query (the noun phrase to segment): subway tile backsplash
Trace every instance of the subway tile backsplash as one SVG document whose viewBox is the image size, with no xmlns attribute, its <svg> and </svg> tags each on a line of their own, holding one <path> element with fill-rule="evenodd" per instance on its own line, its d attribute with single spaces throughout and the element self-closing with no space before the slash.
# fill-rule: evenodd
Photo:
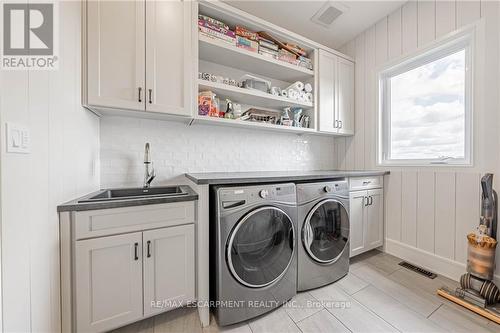
<svg viewBox="0 0 500 333">
<path fill-rule="evenodd" d="M 152 157 L 157 176 L 153 184 L 175 183 L 183 179 L 182 175 L 187 172 L 263 171 L 304 170 L 325 170 L 334 168 L 334 139 L 329 137 L 302 135 L 219 126 L 196 125 L 190 126 L 183 123 L 118 117 L 103 117 L 100 124 L 101 136 L 101 187 L 137 186 L 142 184 L 144 172 L 144 143 L 150 141 Z"/>
</svg>

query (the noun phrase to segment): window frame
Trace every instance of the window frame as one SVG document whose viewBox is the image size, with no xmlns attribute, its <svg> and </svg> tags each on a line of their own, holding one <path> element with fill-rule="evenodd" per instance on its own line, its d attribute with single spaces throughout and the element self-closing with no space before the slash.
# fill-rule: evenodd
<svg viewBox="0 0 500 333">
<path fill-rule="evenodd" d="M 385 66 L 378 71 L 378 123 L 377 166 L 384 166 L 463 166 L 473 167 L 473 79 L 475 44 L 475 28 L 471 27 L 451 34 L 444 38 L 435 41 L 425 48 L 395 61 Z M 390 142 L 391 114 L 390 103 L 391 97 L 390 78 L 443 58 L 461 50 L 465 50 L 465 84 L 464 101 L 465 123 L 465 154 L 464 158 L 428 159 L 390 159 Z"/>
</svg>

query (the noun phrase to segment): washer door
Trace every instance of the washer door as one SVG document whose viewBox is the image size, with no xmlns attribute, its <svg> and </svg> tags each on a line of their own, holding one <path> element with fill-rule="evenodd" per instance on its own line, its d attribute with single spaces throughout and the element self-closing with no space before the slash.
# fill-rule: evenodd
<svg viewBox="0 0 500 333">
<path fill-rule="evenodd" d="M 267 286 L 281 278 L 285 273 L 293 258 L 294 246 L 294 228 L 291 218 L 281 209 L 270 206 L 265 206 L 256 209 L 243 216 L 229 236 L 226 251 L 228 266 L 233 276 L 241 283 L 246 286 L 255 288 Z"/>
<path fill-rule="evenodd" d="M 307 217 L 303 227 L 302 234 L 303 245 L 311 258 L 316 261 L 323 264 L 328 264 L 336 261 L 346 248 L 348 243 L 349 235 L 349 224 L 348 213 L 344 206 L 337 200 L 333 199 L 328 199 L 318 203 L 312 208 Z"/>
</svg>

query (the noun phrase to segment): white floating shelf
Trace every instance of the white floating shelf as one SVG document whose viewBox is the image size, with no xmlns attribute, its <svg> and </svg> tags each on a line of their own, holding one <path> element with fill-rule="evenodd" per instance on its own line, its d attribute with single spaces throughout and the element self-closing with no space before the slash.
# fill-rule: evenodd
<svg viewBox="0 0 500 333">
<path fill-rule="evenodd" d="M 302 107 L 307 109 L 313 107 L 313 103 L 306 102 L 302 102 L 281 96 L 277 96 L 256 90 L 248 89 L 210 81 L 198 79 L 199 90 L 209 90 L 215 93 L 216 95 L 231 99 L 233 102 L 243 104 L 274 109 L 281 109 L 288 106 L 291 107 Z"/>
<path fill-rule="evenodd" d="M 291 82 L 299 80 L 303 80 L 314 76 L 314 71 L 279 60 L 264 56 L 258 53 L 239 48 L 228 43 L 211 38 L 199 34 L 199 59 L 235 68 L 246 71 L 250 73 L 257 74 L 287 82 Z"/>
<path fill-rule="evenodd" d="M 193 123 L 228 126 L 250 128 L 257 128 L 267 130 L 286 132 L 298 134 L 320 134 L 315 129 L 311 128 L 303 128 L 277 125 L 258 122 L 246 121 L 235 119 L 215 118 L 217 117 L 199 116 L 200 115 L 193 117 Z"/>
</svg>

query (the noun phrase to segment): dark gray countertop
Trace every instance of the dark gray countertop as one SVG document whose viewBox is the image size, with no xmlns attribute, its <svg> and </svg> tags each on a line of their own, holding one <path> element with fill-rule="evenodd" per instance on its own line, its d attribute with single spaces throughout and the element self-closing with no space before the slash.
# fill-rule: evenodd
<svg viewBox="0 0 500 333">
<path fill-rule="evenodd" d="M 188 195 L 166 197 L 157 197 L 134 199 L 114 200 L 110 201 L 88 202 L 80 203 L 79 201 L 87 199 L 99 193 L 100 191 L 94 192 L 77 199 L 68 202 L 60 205 L 57 208 L 58 212 L 71 211 L 79 211 L 94 210 L 115 208 L 147 205 L 189 201 L 193 201 L 198 200 L 198 195 L 191 187 L 184 185 L 179 185 Z"/>
<path fill-rule="evenodd" d="M 215 185 L 234 184 L 257 183 L 297 181 L 316 180 L 323 180 L 336 178 L 349 177 L 376 176 L 388 174 L 390 173 L 387 171 L 348 171 L 327 170 L 323 171 L 286 171 L 254 172 L 226 172 L 204 173 L 186 173 L 185 176 L 197 184 L 203 185 L 204 184 Z"/>
</svg>

